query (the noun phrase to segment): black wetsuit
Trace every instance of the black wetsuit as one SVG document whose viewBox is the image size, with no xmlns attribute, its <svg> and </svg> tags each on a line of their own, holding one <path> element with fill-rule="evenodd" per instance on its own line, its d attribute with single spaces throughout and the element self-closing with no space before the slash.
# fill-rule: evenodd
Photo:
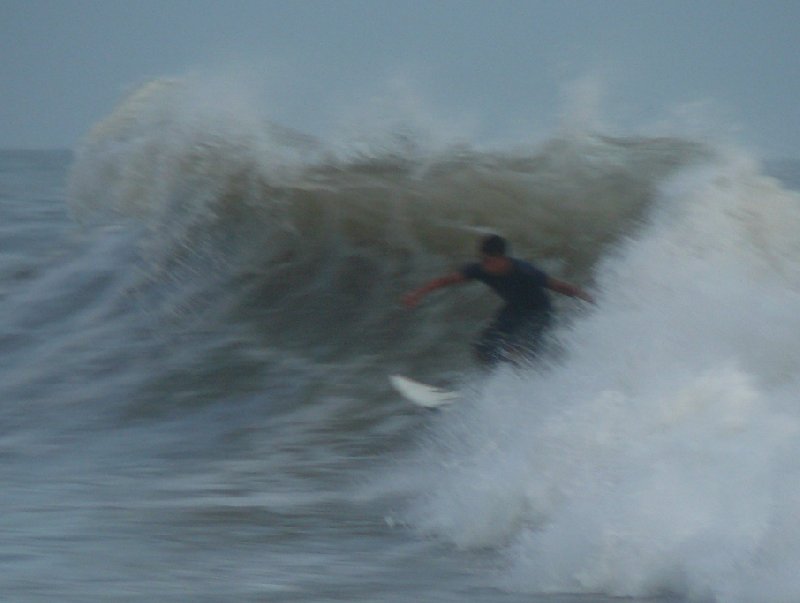
<svg viewBox="0 0 800 603">
<path fill-rule="evenodd" d="M 476 342 L 475 349 L 478 358 L 483 364 L 492 365 L 503 360 L 515 360 L 521 357 L 535 357 L 542 333 L 551 321 L 551 301 L 546 289 L 548 275 L 529 263 L 511 258 L 512 266 L 508 273 L 497 275 L 486 272 L 479 263 L 468 264 L 461 271 L 465 278 L 479 280 L 494 290 L 505 302 L 493 321 Z"/>
</svg>

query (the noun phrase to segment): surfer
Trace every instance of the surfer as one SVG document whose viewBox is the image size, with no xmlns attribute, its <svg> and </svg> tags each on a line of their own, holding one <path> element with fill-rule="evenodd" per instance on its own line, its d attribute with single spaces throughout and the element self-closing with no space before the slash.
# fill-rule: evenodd
<svg viewBox="0 0 800 603">
<path fill-rule="evenodd" d="M 459 271 L 432 280 L 404 296 L 404 304 L 410 308 L 415 307 L 426 294 L 441 288 L 474 280 L 484 283 L 503 299 L 505 303 L 492 322 L 483 332 L 475 344 L 476 356 L 483 365 L 492 366 L 503 360 L 514 360 L 522 356 L 535 356 L 543 332 L 552 321 L 552 305 L 547 290 L 590 302 L 594 301 L 590 294 L 577 286 L 550 276 L 529 263 L 507 255 L 507 241 L 498 235 L 489 235 L 481 240 L 479 248 L 479 261 L 467 264 Z"/>
</svg>

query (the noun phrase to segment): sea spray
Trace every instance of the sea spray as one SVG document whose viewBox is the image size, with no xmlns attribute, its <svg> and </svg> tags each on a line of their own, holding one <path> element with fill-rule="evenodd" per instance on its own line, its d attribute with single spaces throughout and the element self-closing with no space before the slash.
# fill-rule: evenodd
<svg viewBox="0 0 800 603">
<path fill-rule="evenodd" d="M 564 353 L 557 361 L 524 372 L 498 372 L 483 383 L 471 400 L 434 428 L 420 454 L 439 459 L 420 475 L 420 495 L 410 511 L 413 524 L 463 547 L 495 547 L 502 551 L 508 568 L 499 583 L 503 588 L 535 592 L 576 592 L 643 597 L 672 593 L 703 601 L 791 601 L 800 597 L 800 581 L 787 569 L 798 562 L 796 511 L 799 437 L 800 346 L 795 335 L 800 327 L 800 248 L 794 235 L 800 226 L 800 198 L 735 154 L 721 155 L 718 163 L 684 170 L 662 184 L 644 229 L 630 234 L 598 266 L 596 277 L 600 293 L 597 307 L 557 333 Z"/>
</svg>

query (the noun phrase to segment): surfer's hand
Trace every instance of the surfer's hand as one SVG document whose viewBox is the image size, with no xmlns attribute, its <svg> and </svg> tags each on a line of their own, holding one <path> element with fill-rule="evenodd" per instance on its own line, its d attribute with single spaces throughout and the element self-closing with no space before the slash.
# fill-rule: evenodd
<svg viewBox="0 0 800 603">
<path fill-rule="evenodd" d="M 460 272 L 455 272 L 433 280 L 403 296 L 403 303 L 408 308 L 413 308 L 418 305 L 420 301 L 423 297 L 431 292 L 447 286 L 466 281 L 466 277 Z"/>
<path fill-rule="evenodd" d="M 595 303 L 593 296 L 588 292 L 577 286 L 562 280 L 551 277 L 548 277 L 547 284 L 546 286 L 550 289 L 564 295 L 581 299 L 589 303 Z"/>
</svg>

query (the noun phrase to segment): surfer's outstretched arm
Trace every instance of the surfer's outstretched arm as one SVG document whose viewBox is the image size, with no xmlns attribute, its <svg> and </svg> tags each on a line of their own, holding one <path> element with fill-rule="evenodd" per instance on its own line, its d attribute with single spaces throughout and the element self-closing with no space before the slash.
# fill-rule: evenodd
<svg viewBox="0 0 800 603">
<path fill-rule="evenodd" d="M 411 308 L 415 307 L 424 296 L 433 291 L 441 288 L 463 282 L 467 280 L 465 276 L 460 272 L 456 272 L 430 281 L 424 285 L 410 292 L 403 297 L 403 302 L 407 307 Z"/>
<path fill-rule="evenodd" d="M 594 303 L 594 299 L 593 296 L 581 288 L 570 283 L 552 277 L 548 277 L 546 285 L 549 289 L 561 294 L 572 297 L 576 297 L 590 303 Z"/>
</svg>

